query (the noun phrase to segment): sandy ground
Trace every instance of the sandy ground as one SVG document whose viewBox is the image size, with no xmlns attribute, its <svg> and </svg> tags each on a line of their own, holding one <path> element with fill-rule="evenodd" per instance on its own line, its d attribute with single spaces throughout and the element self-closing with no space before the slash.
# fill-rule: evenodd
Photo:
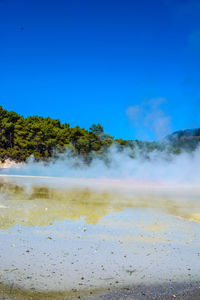
<svg viewBox="0 0 200 300">
<path fill-rule="evenodd" d="M 0 169 L 8 169 L 16 166 L 18 164 L 16 162 L 8 159 L 6 160 L 4 160 L 6 161 L 2 163 L 0 160 Z"/>
<path fill-rule="evenodd" d="M 40 293 L 36 293 L 15 289 L 11 286 L 9 287 L 0 285 L 0 299 L 9 300 L 61 300 L 73 300 L 77 299 L 88 300 L 168 300 L 172 299 L 187 300 L 196 300 L 200 299 L 200 288 L 198 283 L 191 283 L 182 283 L 181 285 L 175 284 L 171 284 L 159 286 L 147 286 L 143 285 L 137 286 L 129 286 L 107 290 L 94 290 L 82 292 L 73 292 L 44 294 Z"/>
<path fill-rule="evenodd" d="M 40 187 L 34 184 L 34 189 L 22 188 L 26 177 L 19 177 L 17 181 L 8 177 L 1 181 L 0 219 L 0 299 L 11 300 L 46 300 L 75 299 L 92 300 L 109 299 L 148 300 L 171 299 L 196 300 L 200 299 L 200 239 L 198 218 L 200 210 L 199 199 L 199 187 L 184 190 L 173 187 L 169 192 L 168 187 L 152 187 L 141 194 L 139 199 L 135 188 L 130 188 L 126 201 L 122 196 L 130 184 L 120 185 L 118 199 L 116 195 L 85 190 L 71 191 L 67 194 L 55 184 L 55 189 L 44 187 L 40 177 Z M 69 180 L 63 179 L 63 183 L 74 187 L 77 179 Z M 88 187 L 88 180 L 82 180 L 81 185 Z M 95 189 L 102 190 L 102 182 Z M 112 187 L 108 184 L 111 189 L 119 184 L 113 183 Z M 91 186 L 97 181 L 89 181 Z M 195 213 L 195 219 L 191 219 Z"/>
</svg>

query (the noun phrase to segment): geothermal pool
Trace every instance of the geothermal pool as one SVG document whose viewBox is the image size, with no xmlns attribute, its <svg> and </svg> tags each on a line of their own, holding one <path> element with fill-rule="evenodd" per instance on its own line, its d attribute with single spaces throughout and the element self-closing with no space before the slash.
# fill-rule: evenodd
<svg viewBox="0 0 200 300">
<path fill-rule="evenodd" d="M 191 284 L 199 286 L 200 272 L 200 188 L 196 186 L 171 186 L 110 180 L 74 179 L 19 176 L 0 176 L 0 287 L 9 297 L 4 299 L 15 299 L 11 296 L 28 299 L 32 295 L 37 295 L 38 299 L 43 299 L 48 295 L 49 299 L 65 299 L 79 297 L 86 299 L 98 297 L 98 293 L 105 294 L 109 291 L 131 287 L 173 285 L 182 286 Z M 105 299 L 118 299 L 110 297 Z"/>
</svg>

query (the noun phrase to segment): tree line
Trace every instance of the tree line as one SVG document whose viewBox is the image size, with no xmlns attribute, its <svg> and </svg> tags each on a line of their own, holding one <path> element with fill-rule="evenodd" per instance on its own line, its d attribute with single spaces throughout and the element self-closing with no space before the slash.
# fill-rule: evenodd
<svg viewBox="0 0 200 300">
<path fill-rule="evenodd" d="M 88 160 L 90 154 L 96 155 L 102 153 L 115 142 L 113 137 L 105 133 L 102 126 L 100 124 L 91 126 L 89 130 L 77 126 L 73 128 L 67 123 L 62 124 L 59 120 L 48 117 L 44 118 L 39 116 L 24 117 L 12 111 L 8 111 L 0 107 L 0 160 L 3 161 L 8 158 L 20 162 L 25 160 L 33 154 L 36 160 L 47 160 L 51 157 L 55 156 L 59 153 L 64 152 L 67 148 L 75 155 L 79 155 Z"/>
<path fill-rule="evenodd" d="M 148 153 L 156 149 L 161 151 L 166 150 L 166 143 L 147 142 L 143 142 L 136 140 L 130 140 L 116 139 L 108 134 L 105 133 L 103 127 L 99 124 L 94 124 L 87 130 L 78 126 L 72 128 L 68 122 L 63 124 L 57 119 L 53 119 L 49 117 L 44 118 L 39 116 L 24 117 L 12 111 L 7 111 L 0 106 L 0 160 L 12 159 L 18 162 L 26 161 L 32 154 L 36 160 L 47 160 L 50 158 L 55 157 L 68 149 L 74 155 L 80 156 L 89 163 L 95 155 L 103 156 L 107 152 L 111 145 L 116 145 L 119 152 L 126 148 L 129 148 L 129 153 L 134 157 L 136 149 L 142 152 Z M 183 145 L 174 142 L 167 146 L 169 151 L 179 154 Z"/>
</svg>

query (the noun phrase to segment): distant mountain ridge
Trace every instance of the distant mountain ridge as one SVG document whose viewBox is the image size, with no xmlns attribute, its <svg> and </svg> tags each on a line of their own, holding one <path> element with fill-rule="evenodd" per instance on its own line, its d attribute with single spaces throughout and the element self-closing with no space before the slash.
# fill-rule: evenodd
<svg viewBox="0 0 200 300">
<path fill-rule="evenodd" d="M 196 128 L 194 129 L 189 129 L 181 130 L 174 132 L 166 137 L 164 140 L 165 143 L 172 145 L 174 149 L 178 149 L 178 151 L 183 151 L 183 150 L 188 152 L 195 151 L 200 144 L 200 128 Z"/>
<path fill-rule="evenodd" d="M 178 141 L 180 141 L 196 139 L 196 140 L 200 140 L 200 128 L 197 128 L 193 129 L 189 129 L 181 130 L 174 132 L 166 137 L 166 139 L 172 142 L 180 140 Z"/>
</svg>

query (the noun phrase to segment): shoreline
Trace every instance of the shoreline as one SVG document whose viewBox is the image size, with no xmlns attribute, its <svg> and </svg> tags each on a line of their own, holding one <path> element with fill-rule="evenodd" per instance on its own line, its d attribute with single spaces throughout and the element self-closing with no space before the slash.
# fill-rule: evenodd
<svg viewBox="0 0 200 300">
<path fill-rule="evenodd" d="M 6 162 L 1 162 L 0 160 L 0 169 L 8 169 L 14 167 L 15 167 L 20 163 L 18 163 L 13 160 L 8 159 L 6 160 L 4 161 Z"/>
<path fill-rule="evenodd" d="M 136 188 L 141 188 L 145 187 L 154 188 L 173 188 L 171 189 L 182 188 L 180 189 L 187 188 L 185 189 L 192 188 L 199 189 L 200 191 L 200 186 L 197 184 L 189 184 L 191 183 L 186 184 L 185 182 L 181 183 L 164 182 L 148 181 L 135 180 L 127 178 L 125 179 L 109 177 L 71 177 L 57 176 L 39 175 L 17 174 L 12 174 L 0 173 L 0 178 L 22 179 L 21 178 L 29 180 L 30 179 L 55 180 L 57 184 L 59 180 L 62 183 L 63 182 L 86 184 L 91 183 L 89 184 L 97 183 L 100 185 L 117 186 Z"/>
<path fill-rule="evenodd" d="M 153 300 L 167 300 L 172 299 L 191 300 L 195 300 L 200 299 L 200 282 L 189 282 L 171 283 L 164 283 L 161 285 L 152 284 L 148 285 L 135 285 L 118 287 L 107 289 L 109 288 L 102 288 L 87 290 L 71 290 L 60 292 L 52 291 L 54 292 L 44 292 L 29 290 L 25 290 L 15 287 L 11 284 L 10 286 L 0 283 L 0 299 L 9 300 L 30 300 L 28 299 L 37 300 L 62 300 L 66 299 L 71 300 L 78 299 L 87 300 L 106 300 L 110 299 L 119 300 L 140 300 L 144 299 Z"/>
</svg>

